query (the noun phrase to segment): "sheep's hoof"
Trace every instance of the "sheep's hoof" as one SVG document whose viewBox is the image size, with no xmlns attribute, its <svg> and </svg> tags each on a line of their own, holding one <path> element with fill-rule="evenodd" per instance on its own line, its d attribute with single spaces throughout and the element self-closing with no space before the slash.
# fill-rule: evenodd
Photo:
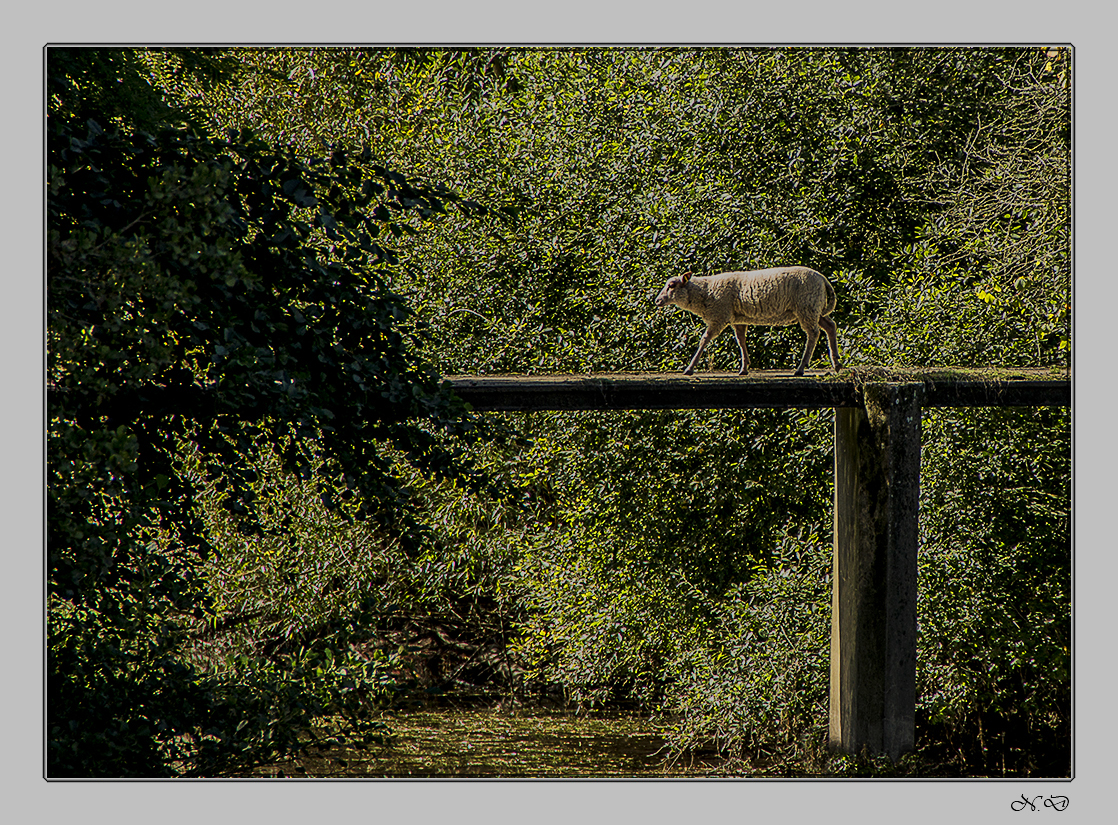
<svg viewBox="0 0 1118 825">
<path fill-rule="evenodd" d="M 798 370 L 794 373 L 794 376 L 799 377 L 803 377 L 804 373 L 805 372 L 802 369 Z"/>
<path fill-rule="evenodd" d="M 685 375 L 691 375 L 693 374 L 693 370 L 691 369 L 686 368 L 681 371 Z"/>
</svg>

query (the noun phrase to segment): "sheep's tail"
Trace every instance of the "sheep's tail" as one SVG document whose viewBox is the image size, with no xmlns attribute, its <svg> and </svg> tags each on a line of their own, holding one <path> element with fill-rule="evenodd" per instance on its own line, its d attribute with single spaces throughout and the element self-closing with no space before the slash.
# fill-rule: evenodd
<svg viewBox="0 0 1118 825">
<path fill-rule="evenodd" d="M 824 316 L 830 315 L 836 307 L 837 303 L 837 298 L 836 293 L 832 285 L 828 279 L 824 277 L 824 282 L 826 290 L 826 305 L 821 315 Z"/>
</svg>

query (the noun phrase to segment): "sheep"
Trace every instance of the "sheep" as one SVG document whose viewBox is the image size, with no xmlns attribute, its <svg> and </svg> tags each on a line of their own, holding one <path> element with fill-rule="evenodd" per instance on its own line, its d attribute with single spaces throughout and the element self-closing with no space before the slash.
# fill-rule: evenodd
<svg viewBox="0 0 1118 825">
<path fill-rule="evenodd" d="M 836 295 L 832 285 L 818 272 L 802 265 L 744 272 L 728 272 L 707 276 L 693 276 L 690 272 L 670 278 L 654 301 L 657 308 L 673 304 L 700 316 L 708 323 L 694 356 L 682 373 L 691 375 L 707 345 L 728 326 L 732 326 L 741 352 L 740 375 L 747 374 L 750 362 L 745 340 L 747 325 L 787 325 L 798 323 L 807 336 L 804 352 L 795 376 L 802 376 L 811 359 L 822 328 L 826 332 L 831 363 L 836 373 L 840 369 L 835 322 L 827 316 L 836 308 Z"/>
</svg>

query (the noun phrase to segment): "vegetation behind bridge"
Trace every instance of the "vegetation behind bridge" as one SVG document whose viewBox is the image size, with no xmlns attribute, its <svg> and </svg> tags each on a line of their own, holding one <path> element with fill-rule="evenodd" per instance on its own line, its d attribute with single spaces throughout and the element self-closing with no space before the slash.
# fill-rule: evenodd
<svg viewBox="0 0 1118 825">
<path fill-rule="evenodd" d="M 671 274 L 803 264 L 825 273 L 836 287 L 840 351 L 852 369 L 1067 367 L 1070 356 L 1070 56 L 1066 48 L 460 49 L 51 50 L 48 57 L 49 640 L 49 771 L 56 775 L 233 774 L 325 735 L 376 746 L 378 709 L 410 698 L 482 691 L 530 700 L 636 707 L 668 717 L 675 751 L 714 747 L 737 769 L 792 773 L 852 770 L 824 756 L 829 638 L 832 428 L 830 413 L 798 410 L 472 415 L 438 387 L 438 374 L 677 371 L 686 363 L 700 331 L 694 318 L 655 311 L 649 298 Z M 927 409 L 922 470 L 917 741 L 916 772 L 1061 776 L 1070 770 L 1070 413 L 1068 409 Z M 791 369 L 803 335 L 795 328 L 752 328 L 749 348 L 755 369 Z M 707 369 L 733 366 L 730 336 L 710 348 Z"/>
</svg>

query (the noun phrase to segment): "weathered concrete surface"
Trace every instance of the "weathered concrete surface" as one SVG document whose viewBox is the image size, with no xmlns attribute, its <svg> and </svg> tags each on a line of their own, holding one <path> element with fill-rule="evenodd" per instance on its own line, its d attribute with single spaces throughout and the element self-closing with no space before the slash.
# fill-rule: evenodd
<svg viewBox="0 0 1118 825">
<path fill-rule="evenodd" d="M 740 408 L 837 408 L 862 406 L 865 382 L 818 371 L 798 379 L 789 371 L 755 371 L 746 376 L 728 373 L 703 373 L 689 377 L 674 373 L 626 374 L 451 376 L 446 379 L 461 398 L 480 411 L 602 410 Z M 912 383 L 919 383 L 924 389 L 924 406 L 999 406 L 1070 405 L 1070 381 L 1065 377 L 1054 377 L 1045 370 L 1017 370 L 1012 375 L 992 370 L 988 378 L 981 378 L 981 371 L 973 370 L 965 374 L 931 370 L 913 373 Z"/>
<path fill-rule="evenodd" d="M 837 750 L 856 753 L 864 748 L 896 758 L 913 748 L 915 700 L 917 561 L 922 384 L 883 384 L 864 387 L 865 409 L 837 408 L 835 427 L 835 499 L 829 742 Z"/>
</svg>

